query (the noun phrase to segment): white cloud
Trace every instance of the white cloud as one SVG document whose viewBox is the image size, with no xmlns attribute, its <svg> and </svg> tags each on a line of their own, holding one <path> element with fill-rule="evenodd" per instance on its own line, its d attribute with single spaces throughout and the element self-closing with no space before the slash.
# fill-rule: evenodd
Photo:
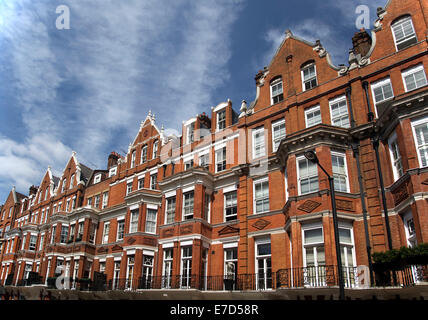
<svg viewBox="0 0 428 320">
<path fill-rule="evenodd" d="M 66 162 L 71 155 L 71 150 L 59 141 L 43 134 L 31 137 L 22 143 L 17 143 L 16 141 L 0 136 L 0 161 L 2 170 L 0 172 L 0 188 L 3 190 L 10 190 L 11 185 L 15 185 L 20 192 L 27 193 L 29 186 L 39 184 L 49 165 L 53 163 L 61 163 L 65 168 Z M 63 167 L 54 171 L 54 174 L 59 175 L 62 173 Z"/>
<path fill-rule="evenodd" d="M 13 107 L 22 111 L 24 141 L 4 136 L 0 142 L 8 147 L 0 153 L 10 169 L 8 173 L 0 173 L 2 184 L 13 182 L 18 186 L 26 184 L 37 184 L 49 163 L 56 172 L 61 172 L 72 150 L 76 150 L 80 161 L 91 166 L 104 167 L 109 150 L 126 150 L 138 130 L 140 121 L 144 119 L 150 109 L 155 111 L 159 125 L 164 124 L 171 133 L 181 129 L 181 122 L 216 103 L 211 95 L 230 76 L 226 66 L 231 56 L 230 47 L 230 30 L 241 8 L 241 1 L 170 1 L 167 6 L 162 2 L 133 0 L 121 1 L 106 0 L 89 2 L 81 0 L 47 1 L 16 0 L 12 2 L 0 1 L 0 40 L 5 39 L 9 45 L 3 53 L 10 55 L 12 68 L 16 82 L 11 84 L 17 92 L 19 105 Z M 58 4 L 67 4 L 70 8 L 71 30 L 55 30 L 56 15 L 55 10 Z"/>
</svg>

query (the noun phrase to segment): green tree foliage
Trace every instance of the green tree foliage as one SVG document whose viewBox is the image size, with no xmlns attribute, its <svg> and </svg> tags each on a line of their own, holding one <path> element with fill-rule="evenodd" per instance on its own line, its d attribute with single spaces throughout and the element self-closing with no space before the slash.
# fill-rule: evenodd
<svg viewBox="0 0 428 320">
<path fill-rule="evenodd" d="M 373 253 L 374 268 L 378 270 L 397 270 L 409 265 L 428 265 L 428 243 L 423 243 L 419 245 L 411 248 L 403 247 L 384 252 L 379 252 Z"/>
</svg>

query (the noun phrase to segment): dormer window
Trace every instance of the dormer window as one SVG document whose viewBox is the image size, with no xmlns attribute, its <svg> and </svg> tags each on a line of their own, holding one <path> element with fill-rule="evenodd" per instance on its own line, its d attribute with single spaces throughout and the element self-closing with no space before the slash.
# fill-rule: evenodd
<svg viewBox="0 0 428 320">
<path fill-rule="evenodd" d="M 226 110 L 224 109 L 217 113 L 217 130 L 222 130 L 226 128 Z"/>
<path fill-rule="evenodd" d="M 94 184 L 99 183 L 101 180 L 101 174 L 97 174 L 94 178 Z"/>
<path fill-rule="evenodd" d="M 109 177 L 111 177 L 115 175 L 116 175 L 117 171 L 117 167 L 116 166 L 109 169 Z"/>
<path fill-rule="evenodd" d="M 303 91 L 306 91 L 311 89 L 317 86 L 317 80 L 315 63 L 310 63 L 305 65 L 304 65 L 301 70 L 302 81 L 303 87 Z"/>
<path fill-rule="evenodd" d="M 283 85 L 282 78 L 280 77 L 271 82 L 270 88 L 271 92 L 271 103 L 272 105 L 280 102 L 283 101 Z"/>
<path fill-rule="evenodd" d="M 410 16 L 406 16 L 399 19 L 391 25 L 393 35 L 397 51 L 401 50 L 417 42 L 416 36 L 411 17 Z"/>
</svg>

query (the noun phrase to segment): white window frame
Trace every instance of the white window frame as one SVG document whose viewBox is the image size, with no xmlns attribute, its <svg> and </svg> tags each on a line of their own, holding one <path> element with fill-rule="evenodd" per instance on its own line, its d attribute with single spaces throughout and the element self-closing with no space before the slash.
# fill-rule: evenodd
<svg viewBox="0 0 428 320">
<path fill-rule="evenodd" d="M 320 105 L 316 105 L 311 107 L 310 107 L 304 110 L 305 116 L 305 124 L 306 128 L 312 127 L 322 123 L 322 115 L 320 107 Z M 315 111 L 319 111 L 320 115 L 319 116 L 319 122 L 314 123 L 310 125 L 309 126 L 308 119 L 308 115 L 311 113 L 317 112 Z"/>
<path fill-rule="evenodd" d="M 270 89 L 271 105 L 273 105 L 282 102 L 284 99 L 284 87 L 283 82 L 281 77 L 279 77 L 271 82 L 270 85 Z M 273 87 L 279 85 L 277 84 L 281 84 L 281 92 L 273 96 Z M 279 97 L 282 93 L 282 99 L 278 98 L 279 101 L 275 102 L 274 103 L 274 98 Z"/>
<path fill-rule="evenodd" d="M 428 166 L 428 141 L 427 141 L 420 147 L 419 148 L 418 144 L 416 132 L 415 126 L 416 127 L 423 124 L 428 124 L 428 116 L 425 116 L 425 117 L 413 120 L 411 122 L 415 147 L 417 154 L 420 168 L 421 167 L 423 167 L 423 163 L 422 158 L 420 154 L 420 149 L 424 149 L 426 157 L 426 166 Z"/>
<path fill-rule="evenodd" d="M 64 177 L 62 184 L 61 194 L 62 193 L 66 192 L 65 191 L 67 179 L 65 178 Z"/>
<path fill-rule="evenodd" d="M 131 154 L 131 159 L 130 168 L 134 168 L 136 163 L 136 150 L 133 150 Z"/>
<path fill-rule="evenodd" d="M 130 220 L 129 233 L 134 233 L 138 231 L 139 213 L 139 208 L 137 209 L 131 210 L 130 215 Z"/>
<path fill-rule="evenodd" d="M 190 288 L 191 284 L 191 278 L 193 270 L 192 266 L 193 262 L 193 249 L 192 245 L 187 245 L 189 246 L 182 246 L 181 249 L 180 270 L 180 287 L 183 288 Z M 184 250 L 188 249 L 189 247 L 191 255 L 189 256 L 184 256 Z M 190 268 L 186 268 L 186 271 L 190 271 L 191 272 L 186 272 L 186 274 L 184 274 L 184 267 L 186 263 L 186 266 L 190 264 Z M 182 284 L 185 282 L 185 285 Z"/>
<path fill-rule="evenodd" d="M 109 192 L 107 191 L 106 190 L 103 194 L 102 207 L 103 209 L 107 207 L 108 203 Z"/>
<path fill-rule="evenodd" d="M 183 193 L 183 204 L 182 215 L 182 219 L 183 221 L 193 219 L 194 216 L 194 190 L 190 190 L 192 191 L 184 192 Z M 185 204 L 186 204 L 186 199 L 185 201 L 186 195 L 187 195 L 191 194 L 193 195 L 192 198 L 193 198 L 192 203 L 193 203 L 191 213 L 185 214 L 185 209 L 187 208 Z M 190 217 L 191 218 L 186 218 L 186 217 Z M 189 207 L 190 209 L 190 206 Z"/>
<path fill-rule="evenodd" d="M 394 91 L 390 77 L 386 77 L 386 78 L 381 79 L 370 84 L 371 91 L 372 95 L 373 103 L 375 107 L 374 110 L 375 108 L 376 117 L 378 116 L 377 114 L 377 110 L 376 105 L 390 100 L 394 98 Z M 382 92 L 384 99 L 378 102 L 376 102 L 376 99 L 374 90 L 380 87 L 381 87 L 382 87 Z M 391 97 L 385 98 L 383 87 L 388 84 L 389 84 L 391 89 L 392 95 Z"/>
<path fill-rule="evenodd" d="M 74 182 L 75 176 L 74 172 L 71 176 L 70 180 L 69 189 L 72 189 L 74 186 Z"/>
<path fill-rule="evenodd" d="M 154 190 L 156 189 L 157 179 L 157 173 L 154 173 L 150 175 L 150 189 Z"/>
<path fill-rule="evenodd" d="M 263 238 L 259 239 L 255 240 L 254 250 L 255 248 L 254 257 L 254 262 L 256 278 L 256 290 L 269 290 L 273 289 L 274 274 L 272 271 L 273 267 L 272 260 L 272 246 L 271 239 L 269 238 Z M 263 288 L 259 287 L 259 279 L 258 260 L 264 260 L 264 268 L 265 272 L 267 269 L 267 266 L 266 259 L 270 259 L 270 262 L 271 282 L 269 287 L 268 284 L 267 280 L 268 280 L 266 272 L 264 273 L 264 283 Z M 260 245 L 264 245 L 269 243 L 270 247 L 270 254 L 264 255 L 259 255 L 258 252 L 258 246 Z"/>
<path fill-rule="evenodd" d="M 225 171 L 226 170 L 227 156 L 227 151 L 226 146 L 223 147 L 215 151 L 215 171 L 216 173 Z M 220 169 L 222 170 L 219 170 L 219 166 L 220 164 Z"/>
<path fill-rule="evenodd" d="M 45 198 L 44 200 L 45 202 L 48 198 L 50 188 L 48 187 L 47 186 L 45 193 Z M 23 209 L 23 205 L 22 203 L 22 207 Z M 21 208 L 21 212 L 22 214 L 22 210 Z"/>
<path fill-rule="evenodd" d="M 186 140 L 187 144 L 193 143 L 195 140 L 195 125 L 196 121 L 194 121 L 190 123 L 186 126 Z"/>
<path fill-rule="evenodd" d="M 158 151 L 159 141 L 157 140 L 153 143 L 152 158 L 153 159 L 155 159 L 158 155 Z"/>
<path fill-rule="evenodd" d="M 284 139 L 286 136 L 286 130 L 285 123 L 285 119 L 280 119 L 273 122 L 272 123 L 272 146 L 273 152 L 276 152 L 282 139 Z M 275 137 L 275 128 L 278 127 L 282 127 L 280 126 L 284 126 L 284 131 L 282 135 L 281 130 L 279 136 Z M 278 142 L 278 145 L 276 145 L 276 142 Z"/>
<path fill-rule="evenodd" d="M 60 239 L 60 243 L 62 244 L 66 244 L 68 240 L 69 236 L 69 226 L 63 224 L 61 227 Z"/>
<path fill-rule="evenodd" d="M 101 182 L 101 176 L 102 176 L 100 172 L 99 174 L 95 175 L 93 184 L 97 184 L 97 183 Z"/>
<path fill-rule="evenodd" d="M 94 196 L 94 207 L 99 208 L 100 200 L 100 194 L 98 194 Z"/>
<path fill-rule="evenodd" d="M 115 167 L 111 167 L 109 170 L 109 178 L 117 174 L 117 166 L 113 166 Z"/>
<path fill-rule="evenodd" d="M 126 195 L 127 195 L 132 192 L 132 188 L 133 182 L 127 182 L 126 185 Z"/>
<path fill-rule="evenodd" d="M 404 87 L 406 92 L 416 90 L 423 87 L 427 85 L 427 79 L 425 71 L 423 64 L 419 64 L 417 65 L 402 71 L 402 78 Z M 422 71 L 426 83 L 420 86 L 416 86 L 416 82 L 415 80 L 415 85 L 416 87 L 412 89 L 408 89 L 407 84 L 405 80 L 405 78 L 411 75 L 413 75 L 421 71 Z"/>
<path fill-rule="evenodd" d="M 124 239 L 125 231 L 125 220 L 123 219 L 119 219 L 121 220 L 117 220 L 117 228 L 116 241 L 122 241 Z M 119 237 L 120 233 L 124 233 L 122 235 L 122 237 Z M 123 225 L 123 227 L 122 228 L 119 226 Z"/>
<path fill-rule="evenodd" d="M 224 108 L 220 110 L 216 113 L 217 126 L 216 127 L 217 131 L 220 131 L 225 129 L 226 127 L 226 108 Z M 224 114 L 224 118 L 220 119 L 220 114 Z M 224 125 L 221 129 L 220 127 L 220 123 L 224 123 Z"/>
<path fill-rule="evenodd" d="M 165 224 L 169 224 L 174 222 L 175 221 L 176 207 L 176 196 L 172 196 L 167 198 L 166 197 L 165 215 Z M 172 221 L 169 221 L 168 216 L 172 215 Z M 172 202 L 175 204 L 172 207 L 171 205 Z M 173 201 L 171 200 L 175 200 Z"/>
<path fill-rule="evenodd" d="M 30 233 L 29 249 L 30 251 L 34 251 L 36 250 L 37 242 L 37 235 L 31 234 Z"/>
<path fill-rule="evenodd" d="M 266 143 L 265 142 L 265 136 L 264 132 L 265 130 L 264 126 L 252 129 L 252 158 L 255 159 L 265 156 L 266 152 L 265 147 Z M 256 135 L 260 135 L 259 139 L 261 139 L 261 141 L 257 143 L 257 146 L 260 146 L 259 152 L 256 152 Z"/>
<path fill-rule="evenodd" d="M 140 190 L 144 188 L 145 178 L 144 176 L 140 177 L 138 179 L 138 190 Z"/>
<path fill-rule="evenodd" d="M 331 153 L 331 156 L 342 157 L 344 161 L 344 166 L 345 176 L 346 182 L 345 180 L 346 190 L 344 191 L 335 189 L 335 191 L 340 192 L 345 192 L 349 193 L 350 191 L 349 178 L 349 174 L 347 166 L 346 152 L 333 151 L 332 149 Z M 334 179 L 334 174 L 333 167 L 332 165 L 332 176 Z"/>
<path fill-rule="evenodd" d="M 316 65 L 314 61 L 313 63 L 308 64 L 301 68 L 301 72 L 302 88 L 303 92 L 310 90 L 319 85 L 318 84 Z M 310 78 L 305 81 L 304 76 L 304 70 L 311 68 L 312 67 L 314 67 L 314 71 L 315 77 Z M 316 85 L 308 89 L 306 89 L 305 83 L 309 81 L 311 81 L 315 78 Z"/>
<path fill-rule="evenodd" d="M 103 229 L 103 233 L 102 244 L 107 244 L 109 241 L 110 226 L 110 222 L 104 222 Z"/>
<path fill-rule="evenodd" d="M 224 222 L 237 220 L 238 218 L 238 191 L 236 190 L 232 190 L 234 191 L 231 191 L 224 193 Z M 235 194 L 235 198 L 234 205 L 232 206 L 227 207 L 227 197 L 234 194 Z M 231 215 L 227 215 L 226 213 L 228 208 L 233 208 L 236 207 L 236 214 Z M 229 217 L 233 217 L 233 218 L 228 220 Z"/>
<path fill-rule="evenodd" d="M 254 180 L 253 181 L 253 213 L 256 214 L 260 214 L 265 213 L 270 211 L 270 201 L 269 197 L 270 193 L 269 186 L 269 177 L 267 176 L 262 178 Z M 260 212 L 257 212 L 257 201 L 261 200 L 265 200 L 266 198 L 261 199 L 257 199 L 256 196 L 256 185 L 266 183 L 267 181 L 268 188 L 267 186 L 268 194 L 267 199 L 269 208 Z"/>
<path fill-rule="evenodd" d="M 299 162 L 301 160 L 305 160 L 309 163 L 307 164 L 315 165 L 313 166 L 317 167 L 316 164 L 313 164 L 303 156 L 298 156 L 297 158 L 296 156 L 297 179 L 298 189 L 298 193 L 299 195 L 308 194 L 319 191 L 319 182 L 318 167 L 317 170 L 317 175 L 318 183 L 318 187 L 316 191 L 312 191 L 312 190 L 307 193 L 302 193 L 301 186 L 301 180 Z M 309 177 L 305 177 L 305 179 L 310 178 L 315 176 L 307 176 Z"/>
<path fill-rule="evenodd" d="M 141 149 L 140 164 L 142 164 L 146 162 L 147 162 L 147 157 L 148 159 L 147 155 L 148 147 L 147 145 L 144 145 Z"/>
<path fill-rule="evenodd" d="M 395 132 L 389 137 L 388 142 L 388 144 L 391 163 L 393 174 L 394 182 L 398 180 L 404 173 L 404 172 L 401 155 L 399 146 L 398 145 L 397 136 Z M 399 168 L 397 167 L 401 167 L 401 173 L 399 172 Z M 393 155 L 396 153 L 397 154 L 397 158 Z M 393 147 L 395 144 L 396 148 Z"/>
<path fill-rule="evenodd" d="M 336 126 L 344 128 L 350 128 L 349 112 L 347 102 L 346 96 L 344 95 L 343 95 L 330 100 L 329 101 L 330 114 L 331 124 L 332 126 Z M 332 107 L 337 104 L 339 109 L 344 107 L 342 106 L 338 105 L 342 102 L 346 102 L 344 108 L 346 109 L 346 122 L 344 126 L 343 119 L 345 117 L 345 113 L 343 113 L 339 111 L 339 115 L 335 117 L 333 115 L 333 109 Z M 336 119 L 339 118 L 340 120 L 340 125 L 336 125 L 334 124 L 334 120 Z"/>
<path fill-rule="evenodd" d="M 163 251 L 163 263 L 162 276 L 164 277 L 164 281 L 162 281 L 162 288 L 170 288 L 171 286 L 172 279 L 173 265 L 173 256 L 174 256 L 173 252 L 173 248 L 164 248 Z"/>
<path fill-rule="evenodd" d="M 320 284 L 325 285 L 326 276 L 325 272 L 320 266 L 326 266 L 326 259 L 325 236 L 323 227 L 322 222 L 315 223 L 305 224 L 301 226 L 302 232 L 302 236 L 303 264 L 306 273 L 312 274 L 308 278 L 308 282 L 305 283 L 305 286 L 316 286 Z M 316 230 L 321 228 L 321 234 L 322 242 L 315 242 L 305 243 L 305 232 L 312 230 Z M 313 254 L 314 266 L 307 266 L 307 252 L 308 248 L 314 248 Z M 318 259 L 318 249 L 322 246 L 324 253 L 324 264 L 319 264 Z M 312 267 L 314 269 L 305 269 Z"/>
<path fill-rule="evenodd" d="M 210 159 L 209 161 L 210 156 L 209 153 L 204 153 L 206 154 L 199 155 L 199 166 L 203 167 L 207 169 L 209 169 Z"/>
<path fill-rule="evenodd" d="M 146 212 L 146 216 L 145 231 L 147 233 L 155 234 L 156 233 L 157 221 L 157 216 L 158 210 L 156 209 L 147 208 Z M 154 219 L 149 219 L 149 212 L 153 213 L 154 211 Z"/>
<path fill-rule="evenodd" d="M 407 41 L 413 38 L 416 38 L 416 42 L 417 42 L 417 38 L 415 30 L 411 16 L 405 16 L 403 17 L 391 24 L 391 30 L 393 37 L 396 50 L 397 51 L 405 49 L 406 48 L 400 49 L 398 49 L 398 45 Z M 410 20 L 410 22 L 413 32 L 413 34 L 414 35 L 405 37 L 402 41 L 401 39 L 400 42 L 397 42 L 396 36 L 394 31 L 394 27 L 398 25 L 402 25 L 405 21 Z"/>
</svg>

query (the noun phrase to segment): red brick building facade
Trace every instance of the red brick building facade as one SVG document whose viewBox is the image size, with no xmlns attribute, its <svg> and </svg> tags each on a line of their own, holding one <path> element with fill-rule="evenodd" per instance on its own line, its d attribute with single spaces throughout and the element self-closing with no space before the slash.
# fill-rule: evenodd
<svg viewBox="0 0 428 320">
<path fill-rule="evenodd" d="M 421 0 L 391 0 L 384 8 L 378 8 L 378 17 L 370 34 L 362 30 L 353 37 L 348 66 L 335 66 L 320 41 L 312 44 L 288 32 L 269 65 L 256 74 L 256 99 L 248 105 L 244 100 L 238 113 L 233 110 L 231 100 L 212 108 L 211 115 L 202 114 L 183 122 L 181 137 L 168 136 L 156 124 L 155 116 L 149 113 L 124 157 L 114 152 L 109 155 L 106 170 L 93 170 L 80 163 L 74 152 L 60 177 L 53 176 L 49 167 L 39 187 L 31 186 L 28 197 L 13 190 L 1 208 L 0 225 L 1 241 L 0 284 L 20 285 L 35 271 L 46 285 L 54 277 L 58 266 L 64 266 L 62 275 L 72 279 L 70 286 L 75 287 L 104 276 L 108 289 L 191 288 L 224 290 L 230 281 L 233 289 L 268 289 L 280 286 L 329 286 L 328 275 L 336 264 L 336 256 L 329 182 L 323 171 L 304 157 L 305 151 L 315 151 L 320 163 L 334 179 L 339 228 L 341 258 L 347 286 L 357 286 L 356 267 L 369 265 L 369 255 L 374 252 L 428 242 L 428 123 L 427 90 L 428 4 Z"/>
</svg>

